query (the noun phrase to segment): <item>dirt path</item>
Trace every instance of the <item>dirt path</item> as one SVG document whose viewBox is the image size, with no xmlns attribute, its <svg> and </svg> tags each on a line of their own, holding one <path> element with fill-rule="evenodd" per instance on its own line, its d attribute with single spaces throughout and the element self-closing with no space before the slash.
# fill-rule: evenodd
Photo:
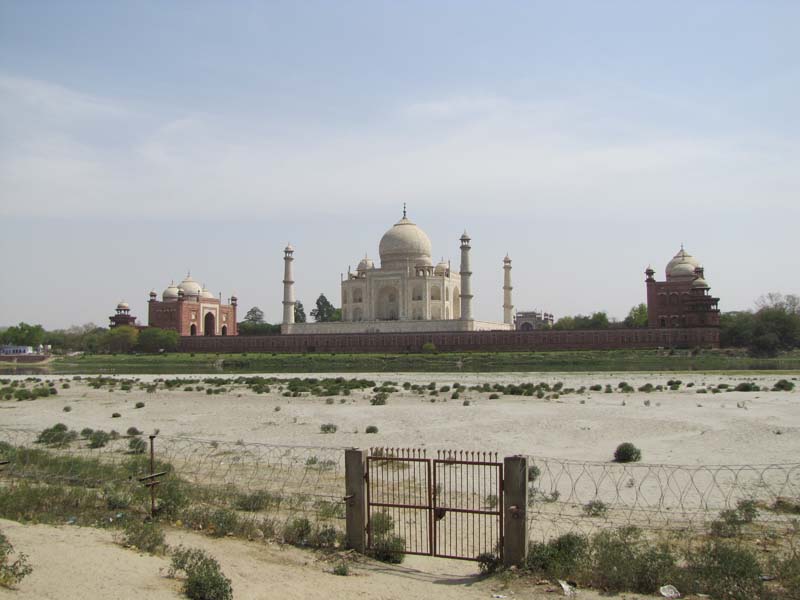
<svg viewBox="0 0 800 600">
<path fill-rule="evenodd" d="M 235 600 L 317 600 L 362 598 L 373 600 L 466 600 L 494 598 L 542 600 L 563 597 L 552 585 L 516 580 L 507 585 L 502 578 L 483 578 L 478 575 L 476 563 L 411 556 L 401 565 L 389 565 L 358 557 L 350 561 L 350 577 L 335 576 L 330 572 L 336 562 L 324 555 L 291 547 L 232 539 L 215 539 L 185 531 L 170 531 L 167 535 L 168 544 L 204 548 L 219 561 L 223 571 L 232 581 Z M 18 551 L 26 553 L 34 570 L 15 590 L 0 588 L 0 598 L 19 600 L 161 600 L 182 598 L 181 581 L 167 578 L 168 558 L 139 553 L 115 544 L 113 531 L 71 526 L 27 525 L 1 519 L 0 527 Z M 581 590 L 581 600 L 598 600 L 605 597 L 588 590 Z M 640 594 L 620 594 L 619 600 L 649 598 Z"/>
</svg>

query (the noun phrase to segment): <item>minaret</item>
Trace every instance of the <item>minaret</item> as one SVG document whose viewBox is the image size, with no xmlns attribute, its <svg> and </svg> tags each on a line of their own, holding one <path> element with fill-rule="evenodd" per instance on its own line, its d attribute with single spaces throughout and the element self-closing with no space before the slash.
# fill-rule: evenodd
<svg viewBox="0 0 800 600">
<path fill-rule="evenodd" d="M 293 286 L 294 284 L 292 266 L 294 250 L 289 243 L 284 251 L 284 260 L 285 264 L 283 281 L 284 287 L 283 312 L 283 325 L 289 325 L 295 323 L 294 314 L 295 303 Z"/>
<path fill-rule="evenodd" d="M 503 307 L 504 323 L 511 325 L 513 324 L 512 313 L 513 306 L 512 301 L 511 271 L 511 260 L 507 254 L 503 261 L 504 276 L 503 297 Z"/>
<path fill-rule="evenodd" d="M 470 245 L 470 238 L 465 230 L 460 239 L 461 259 L 460 273 L 461 281 L 461 295 L 460 299 L 461 307 L 461 320 L 472 320 L 472 299 L 470 278 L 472 273 L 470 269 L 469 257 Z"/>
</svg>

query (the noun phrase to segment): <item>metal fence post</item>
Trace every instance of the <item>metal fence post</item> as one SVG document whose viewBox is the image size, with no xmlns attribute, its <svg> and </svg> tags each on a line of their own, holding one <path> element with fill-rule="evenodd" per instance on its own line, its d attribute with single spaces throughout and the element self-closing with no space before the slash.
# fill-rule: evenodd
<svg viewBox="0 0 800 600">
<path fill-rule="evenodd" d="M 504 458 L 504 480 L 503 561 L 505 566 L 520 565 L 524 563 L 527 554 L 528 546 L 527 514 L 528 498 L 528 460 L 526 456 L 513 456 Z"/>
<path fill-rule="evenodd" d="M 366 485 L 367 463 L 368 451 L 353 448 L 345 450 L 345 484 L 346 524 L 346 534 L 348 547 L 362 553 L 366 552 L 367 544 L 367 521 L 368 517 Z"/>
</svg>

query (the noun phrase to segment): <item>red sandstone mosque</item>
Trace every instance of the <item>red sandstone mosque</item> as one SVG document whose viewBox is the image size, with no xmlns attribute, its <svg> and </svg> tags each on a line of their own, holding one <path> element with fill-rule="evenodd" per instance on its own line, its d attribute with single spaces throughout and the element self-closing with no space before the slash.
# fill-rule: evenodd
<svg viewBox="0 0 800 600">
<path fill-rule="evenodd" d="M 680 250 L 668 263 L 665 270 L 666 280 L 662 282 L 655 281 L 654 271 L 649 265 L 645 272 L 646 276 L 648 319 L 648 328 L 672 328 L 719 327 L 720 321 L 719 298 L 710 296 L 710 288 L 705 278 L 704 269 L 697 260 L 685 251 L 682 245 Z"/>
<path fill-rule="evenodd" d="M 237 297 L 232 295 L 228 304 L 223 304 L 221 296 L 217 298 L 192 278 L 190 273 L 177 286 L 173 282 L 164 290 L 160 302 L 156 290 L 150 291 L 148 307 L 148 326 L 177 331 L 180 336 L 237 336 L 238 332 L 236 315 Z"/>
</svg>

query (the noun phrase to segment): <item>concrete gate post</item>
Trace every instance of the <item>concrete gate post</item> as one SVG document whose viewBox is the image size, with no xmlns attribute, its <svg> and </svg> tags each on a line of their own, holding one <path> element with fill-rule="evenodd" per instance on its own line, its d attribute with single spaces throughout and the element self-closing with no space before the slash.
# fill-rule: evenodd
<svg viewBox="0 0 800 600">
<path fill-rule="evenodd" d="M 348 547 L 353 549 L 360 553 L 365 553 L 367 546 L 367 525 L 368 513 L 366 487 L 367 451 L 353 448 L 345 450 L 345 493 L 346 515 L 346 537 Z"/>
<path fill-rule="evenodd" d="M 527 506 L 528 508 L 528 460 L 526 456 L 513 456 L 504 458 L 504 497 L 503 534 L 504 538 L 503 549 L 503 561 L 505 566 L 522 565 L 525 561 L 528 549 Z"/>
</svg>

